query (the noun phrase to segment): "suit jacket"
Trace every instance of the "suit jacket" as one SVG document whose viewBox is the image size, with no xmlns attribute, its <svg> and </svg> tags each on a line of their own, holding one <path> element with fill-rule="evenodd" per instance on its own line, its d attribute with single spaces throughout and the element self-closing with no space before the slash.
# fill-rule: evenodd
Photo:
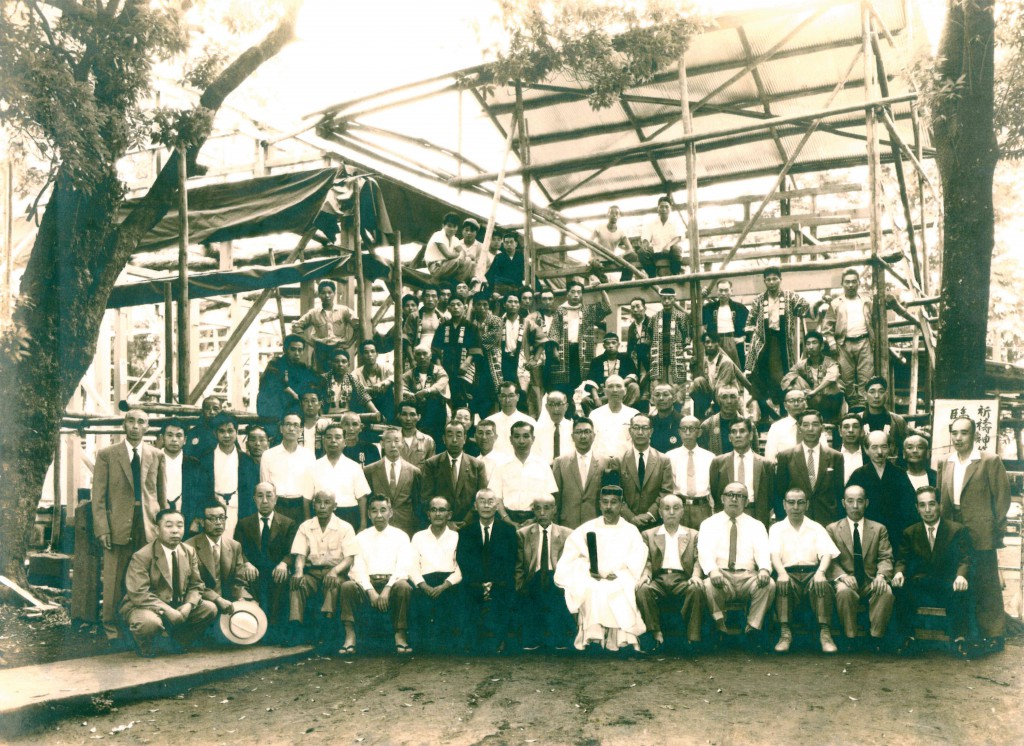
<svg viewBox="0 0 1024 746">
<path fill-rule="evenodd" d="M 648 529 L 642 532 L 642 538 L 647 546 L 648 552 L 647 560 L 644 570 L 637 583 L 638 586 L 656 576 L 663 566 L 665 554 L 665 537 L 659 533 L 662 526 Z M 680 556 L 680 564 L 685 575 L 691 577 L 697 561 L 697 538 L 698 532 L 685 526 L 680 526 L 677 531 L 677 540 Z"/>
<path fill-rule="evenodd" d="M 916 495 L 912 484 L 904 471 L 893 464 L 887 462 L 880 478 L 873 464 L 867 461 L 864 465 L 855 470 L 848 481 L 846 486 L 858 486 L 864 489 L 868 502 L 864 518 L 880 523 L 885 526 L 889 536 L 901 536 L 904 529 L 919 520 L 916 508 Z M 845 515 L 845 511 L 840 504 L 840 513 Z"/>
<path fill-rule="evenodd" d="M 146 609 L 158 612 L 173 609 L 173 582 L 170 568 L 165 553 L 157 540 L 146 545 L 135 553 L 131 559 L 126 574 L 126 594 L 120 605 L 120 613 L 126 618 L 134 609 Z M 195 607 L 203 598 L 205 587 L 200 575 L 198 557 L 194 548 L 182 542 L 178 548 L 179 587 L 183 596 L 182 603 L 188 603 Z"/>
<path fill-rule="evenodd" d="M 722 436 L 722 415 L 720 411 L 705 419 L 701 424 L 701 430 L 697 440 L 699 445 L 717 455 L 721 455 L 732 450 L 731 442 L 727 438 Z M 757 432 L 752 446 L 757 451 Z M 736 420 L 726 420 L 730 427 Z"/>
<path fill-rule="evenodd" d="M 902 536 L 899 555 L 895 568 L 895 572 L 901 572 L 908 578 L 930 578 L 951 584 L 957 575 L 967 578 L 970 568 L 970 557 L 972 550 L 970 532 L 964 525 L 942 518 L 936 532 L 934 550 L 929 545 L 925 524 L 921 521 L 911 526 L 904 531 Z"/>
<path fill-rule="evenodd" d="M 882 574 L 887 580 L 891 580 L 894 572 L 893 557 L 893 550 L 886 527 L 880 523 L 866 519 L 861 521 L 862 529 L 861 541 L 865 575 L 870 579 Z M 833 580 L 844 574 L 853 576 L 855 574 L 852 531 L 845 517 L 828 525 L 826 530 L 840 552 L 839 556 L 832 560 L 828 573 L 829 580 Z"/>
<path fill-rule="evenodd" d="M 968 465 L 963 483 L 960 502 L 961 520 L 970 532 L 970 538 L 974 549 L 984 551 L 1002 547 L 1002 538 L 1006 528 L 1006 517 L 1010 502 L 1010 488 L 1005 468 L 999 456 L 980 451 L 981 459 Z M 953 515 L 953 467 L 947 460 L 939 463 L 938 478 L 942 519 L 947 519 Z"/>
<path fill-rule="evenodd" d="M 487 477 L 484 463 L 478 458 L 470 456 L 464 452 L 462 456 L 457 484 L 453 485 L 449 454 L 445 451 L 424 461 L 423 470 L 422 493 L 427 501 L 434 496 L 445 496 L 452 504 L 452 520 L 462 524 L 472 512 L 476 493 L 487 486 Z"/>
<path fill-rule="evenodd" d="M 609 460 L 592 454 L 588 475 L 580 475 L 576 462 L 576 450 L 556 458 L 552 465 L 552 471 L 558 490 L 556 497 L 560 524 L 573 529 L 587 521 L 597 517 L 602 475 L 609 467 Z"/>
<path fill-rule="evenodd" d="M 231 497 L 231 501 L 236 501 L 239 518 L 257 513 L 254 498 L 255 487 L 260 481 L 260 469 L 250 456 L 236 446 L 238 453 L 238 485 L 237 494 Z M 183 500 L 182 510 L 187 531 L 194 518 L 201 517 L 204 502 L 214 495 L 214 451 L 210 451 L 200 459 L 199 472 L 200 490 L 187 502 Z"/>
<path fill-rule="evenodd" d="M 387 495 L 391 500 L 393 516 L 390 524 L 405 531 L 411 536 L 426 525 L 426 515 L 422 500 L 422 474 L 419 468 L 402 458 L 397 483 L 394 489 L 390 485 L 386 466 L 390 463 L 385 458 L 364 468 L 364 474 L 373 494 Z"/>
<path fill-rule="evenodd" d="M 733 326 L 734 330 L 732 336 L 739 338 L 743 338 L 749 312 L 746 306 L 730 298 L 729 304 L 733 317 Z M 703 305 L 702 309 L 702 323 L 706 331 L 719 334 L 717 321 L 719 302 L 716 298 Z"/>
<path fill-rule="evenodd" d="M 298 524 L 283 514 L 275 512 L 270 528 L 271 532 L 269 546 L 265 554 L 261 549 L 261 533 L 262 527 L 259 514 L 255 514 L 239 519 L 234 532 L 234 539 L 240 543 L 243 554 L 262 574 L 270 571 L 283 560 L 290 568 L 293 562 L 291 550 L 297 530 Z"/>
<path fill-rule="evenodd" d="M 490 542 L 487 551 L 483 547 L 482 527 L 477 519 L 460 528 L 456 554 L 456 559 L 463 576 L 463 582 L 470 586 L 479 586 L 485 582 L 492 582 L 496 586 L 511 590 L 515 583 L 516 564 L 518 555 L 518 540 L 516 530 L 510 525 L 500 520 L 495 520 L 491 527 Z"/>
<path fill-rule="evenodd" d="M 827 309 L 821 330 L 827 344 L 834 349 L 846 341 L 848 330 L 848 314 L 846 308 L 845 295 L 832 299 Z M 874 329 L 872 307 L 872 300 L 860 297 L 862 303 L 865 323 L 869 340 L 873 339 L 875 334 Z"/>
<path fill-rule="evenodd" d="M 181 495 L 174 495 L 166 494 L 169 507 L 174 500 L 178 500 L 177 507 L 180 511 L 186 503 L 191 502 L 201 501 L 204 486 L 201 463 L 198 458 L 183 454 L 181 469 Z M 166 454 L 165 456 L 165 470 L 166 468 Z"/>
<path fill-rule="evenodd" d="M 220 597 L 233 601 L 249 597 L 245 583 L 238 577 L 246 562 L 240 543 L 223 534 L 221 538 L 221 550 L 219 567 L 214 562 L 214 558 L 210 543 L 204 533 L 200 533 L 184 542 L 195 549 L 199 562 L 199 574 L 206 589 L 201 593 L 204 599 L 214 601 Z"/>
<path fill-rule="evenodd" d="M 414 437 L 412 446 L 407 446 L 404 437 L 401 442 L 400 449 L 400 457 L 419 469 L 425 461 L 436 453 L 435 444 L 434 439 L 430 436 L 417 431 Z"/>
<path fill-rule="evenodd" d="M 779 520 L 785 518 L 783 499 L 787 490 L 794 488 L 802 488 L 809 498 L 807 517 L 825 526 L 834 521 L 839 515 L 841 498 L 844 487 L 844 473 L 842 456 L 836 450 L 820 445 L 820 454 L 815 487 L 811 489 L 802 443 L 778 454 L 775 484 L 775 505 L 776 515 Z"/>
<path fill-rule="evenodd" d="M 624 502 L 621 515 L 628 520 L 632 520 L 635 515 L 647 512 L 660 496 L 674 491 L 674 480 L 670 461 L 666 456 L 653 448 L 648 449 L 645 461 L 645 479 L 641 487 L 637 471 L 636 452 L 631 445 L 619 460 L 619 472 Z"/>
<path fill-rule="evenodd" d="M 540 554 L 542 539 L 542 530 L 539 524 L 530 524 L 517 530 L 518 545 L 517 560 L 515 571 L 515 590 L 520 591 L 529 583 L 540 570 Z M 551 565 L 551 574 L 553 577 L 554 567 L 561 555 L 567 538 L 573 532 L 570 528 L 552 523 L 548 528 L 549 542 L 549 561 Z"/>
<path fill-rule="evenodd" d="M 136 545 L 142 545 L 142 526 L 135 526 L 135 499 L 131 463 L 125 443 L 122 441 L 97 452 L 91 493 L 93 504 L 93 529 L 98 540 L 109 534 L 114 545 L 127 545 L 133 542 L 133 530 Z M 139 446 L 142 484 L 141 489 L 142 507 L 146 525 L 145 529 L 146 541 L 156 539 L 155 518 L 160 509 L 167 507 L 166 496 L 165 456 L 162 451 L 144 443 Z"/>
<path fill-rule="evenodd" d="M 748 502 L 746 512 L 756 518 L 768 527 L 772 511 L 775 492 L 775 465 L 757 453 L 753 453 L 753 476 L 754 493 Z M 735 471 L 734 451 L 715 457 L 710 466 L 710 488 L 716 512 L 722 510 L 722 494 L 725 490 L 726 485 L 732 482 Z"/>
</svg>

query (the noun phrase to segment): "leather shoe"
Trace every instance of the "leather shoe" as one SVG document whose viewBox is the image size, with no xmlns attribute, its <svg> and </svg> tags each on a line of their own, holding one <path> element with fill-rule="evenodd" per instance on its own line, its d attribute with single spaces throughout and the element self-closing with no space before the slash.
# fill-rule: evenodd
<svg viewBox="0 0 1024 746">
<path fill-rule="evenodd" d="M 788 629 L 783 629 L 781 633 L 780 638 L 774 648 L 775 653 L 784 653 L 789 651 L 792 643 L 792 632 Z"/>
<path fill-rule="evenodd" d="M 897 655 L 901 657 L 912 657 L 915 653 L 916 638 L 912 636 L 907 636 L 896 651 Z"/>
<path fill-rule="evenodd" d="M 829 629 L 824 628 L 820 630 L 819 639 L 823 653 L 831 654 L 836 653 L 838 649 L 833 640 Z"/>
</svg>

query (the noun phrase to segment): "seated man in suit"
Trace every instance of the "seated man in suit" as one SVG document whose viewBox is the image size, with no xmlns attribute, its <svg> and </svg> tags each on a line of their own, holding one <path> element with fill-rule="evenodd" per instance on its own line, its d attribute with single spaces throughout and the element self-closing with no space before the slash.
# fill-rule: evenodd
<svg viewBox="0 0 1024 746">
<path fill-rule="evenodd" d="M 224 534 L 227 518 L 227 508 L 221 501 L 213 499 L 204 507 L 202 521 L 203 531 L 185 542 L 195 550 L 199 560 L 199 572 L 205 588 L 202 594 L 204 599 L 213 603 L 220 613 L 233 613 L 233 601 L 253 599 L 246 586 L 257 579 L 257 569 L 247 561 L 238 542 Z"/>
<path fill-rule="evenodd" d="M 288 583 L 293 563 L 291 551 L 298 527 L 290 518 L 276 511 L 277 496 L 274 484 L 267 482 L 260 482 L 253 493 L 258 513 L 240 519 L 234 535 L 235 540 L 239 542 L 244 555 L 257 571 L 257 579 L 248 586 L 267 616 L 269 625 L 266 641 L 279 642 L 283 634 L 284 616 L 288 608 Z"/>
<path fill-rule="evenodd" d="M 698 537 L 698 560 L 705 576 L 704 585 L 709 608 L 719 632 L 726 633 L 725 604 L 731 599 L 750 600 L 745 634 L 760 634 L 765 614 L 774 599 L 775 584 L 771 577 L 771 562 L 767 531 L 761 522 L 744 513 L 748 497 L 746 485 L 733 481 L 727 485 L 722 495 L 723 511 L 712 515 L 701 524 Z"/>
<path fill-rule="evenodd" d="M 459 625 L 458 591 L 454 590 L 463 578 L 456 560 L 458 534 L 449 527 L 451 515 L 450 503 L 445 496 L 436 496 L 430 499 L 427 510 L 429 527 L 412 536 L 409 570 L 409 578 L 413 588 L 410 604 L 410 625 L 413 642 L 423 651 L 448 652 L 452 647 L 451 642 Z"/>
<path fill-rule="evenodd" d="M 202 597 L 204 586 L 199 573 L 198 558 L 194 549 L 182 543 L 184 532 L 184 518 L 178 511 L 163 509 L 156 516 L 157 539 L 138 550 L 130 560 L 126 576 L 126 593 L 119 610 L 142 657 L 153 656 L 153 639 L 165 630 L 178 645 L 187 645 L 199 638 L 218 615 L 216 606 Z"/>
<path fill-rule="evenodd" d="M 552 468 L 557 490 L 557 499 L 559 523 L 571 529 L 576 528 L 582 523 L 598 516 L 598 497 L 603 474 L 609 466 L 608 460 L 593 454 L 592 448 L 595 438 L 594 426 L 590 418 L 580 417 L 573 422 L 572 434 L 574 450 L 555 459 Z"/>
<path fill-rule="evenodd" d="M 837 610 L 847 639 L 855 639 L 857 632 L 857 609 L 861 597 L 869 597 L 870 636 L 876 651 L 886 632 L 893 608 L 894 596 L 889 585 L 893 572 L 893 552 L 888 533 L 884 525 L 864 518 L 868 500 L 863 488 L 849 485 L 844 492 L 843 506 L 847 516 L 827 526 L 827 531 L 840 553 L 829 566 L 829 577 L 835 588 Z"/>
<path fill-rule="evenodd" d="M 698 437 L 701 428 L 699 419 L 692 416 L 684 416 L 680 422 L 679 435 L 681 445 L 667 454 L 673 477 L 673 487 L 671 492 L 679 496 L 683 503 L 682 525 L 697 530 L 702 521 L 712 514 L 712 495 L 710 487 L 710 472 L 716 455 L 698 445 Z"/>
<path fill-rule="evenodd" d="M 920 605 L 939 606 L 946 608 L 950 634 L 954 639 L 956 653 L 963 658 L 967 655 L 966 638 L 968 627 L 968 578 L 971 568 L 972 543 L 968 529 L 964 525 L 940 517 L 938 500 L 934 488 L 926 486 L 917 490 L 917 510 L 922 520 L 908 527 L 903 533 L 892 583 L 896 596 L 896 614 L 905 638 L 900 650 L 900 654 L 910 654 L 916 641 L 913 635 L 913 614 Z"/>
<path fill-rule="evenodd" d="M 534 651 L 542 647 L 565 649 L 572 641 L 575 625 L 565 603 L 565 594 L 552 582 L 553 571 L 561 555 L 571 529 L 553 523 L 557 508 L 554 497 L 546 494 L 536 496 L 533 502 L 534 523 L 518 529 L 518 556 L 515 574 L 515 586 L 519 599 L 520 620 L 522 624 L 522 642 L 524 651 Z"/>
<path fill-rule="evenodd" d="M 401 456 L 402 439 L 400 430 L 395 428 L 385 431 L 380 442 L 384 458 L 364 468 L 365 477 L 373 494 L 387 496 L 390 502 L 392 513 L 389 525 L 406 532 L 410 537 L 426 523 L 421 498 L 421 470 Z"/>
<path fill-rule="evenodd" d="M 351 578 L 341 585 L 341 619 L 346 633 L 339 655 L 353 655 L 356 649 L 356 635 L 355 610 L 368 604 L 376 611 L 390 615 L 394 633 L 395 651 L 400 654 L 412 653 L 407 637 L 409 599 L 411 589 L 407 581 L 410 541 L 406 532 L 389 524 L 393 512 L 389 497 L 375 493 L 370 499 L 367 507 L 372 526 L 360 532 L 356 537 L 358 552 L 351 573 Z"/>
<path fill-rule="evenodd" d="M 468 651 L 479 653 L 500 653 L 504 651 L 514 596 L 515 569 L 518 547 L 515 529 L 509 524 L 495 519 L 500 501 L 493 491 L 485 488 L 478 492 L 475 499 L 476 519 L 460 528 L 456 556 L 463 577 L 462 588 L 465 645 Z"/>
<path fill-rule="evenodd" d="M 649 442 L 653 431 L 648 414 L 635 413 L 630 419 L 628 432 L 630 443 L 623 453 L 617 454 L 618 468 L 623 501 L 618 509 L 621 516 L 639 528 L 650 526 L 657 522 L 657 500 L 660 496 L 674 491 L 673 467 L 669 458 L 652 447 Z M 595 419 L 595 427 L 600 427 Z"/>
<path fill-rule="evenodd" d="M 290 584 L 289 642 L 294 644 L 301 637 L 306 601 L 321 589 L 323 600 L 320 610 L 324 620 L 314 632 L 327 643 L 338 629 L 333 621 L 338 605 L 338 593 L 352 566 L 359 549 L 352 526 L 334 515 L 336 503 L 333 495 L 325 491 L 318 491 L 313 498 L 314 517 L 299 525 L 291 550 L 294 557 L 294 571 Z"/>
<path fill-rule="evenodd" d="M 823 653 L 837 652 L 830 630 L 834 592 L 826 577 L 830 563 L 839 553 L 824 526 L 804 516 L 808 503 L 806 494 L 800 488 L 791 488 L 784 496 L 784 505 L 787 517 L 771 526 L 768 535 L 771 561 L 776 573 L 776 609 L 781 627 L 780 638 L 774 649 L 778 653 L 787 652 L 792 644 L 791 622 L 796 608 L 805 600 L 814 612 L 819 628 L 819 640 Z"/>
<path fill-rule="evenodd" d="M 569 535 L 555 572 L 554 582 L 565 591 L 565 600 L 569 611 L 577 615 L 578 630 L 574 643 L 577 650 L 584 650 L 591 646 L 614 652 L 627 647 L 639 652 L 639 637 L 647 630 L 636 603 L 635 589 L 647 559 L 647 548 L 637 528 L 619 515 L 623 504 L 620 487 L 611 485 L 602 488 L 600 496 L 601 516 L 581 525 Z"/>
<path fill-rule="evenodd" d="M 454 421 L 446 425 L 444 437 L 445 451 L 424 461 L 422 494 L 433 496 L 442 495 L 448 498 L 452 513 L 450 520 L 454 521 L 457 530 L 472 520 L 475 495 L 488 484 L 484 465 L 480 460 L 465 453 L 466 429 L 463 424 Z"/>
<path fill-rule="evenodd" d="M 686 626 L 688 643 L 695 644 L 700 642 L 703 617 L 704 595 L 702 575 L 697 558 L 697 531 L 680 524 L 685 505 L 678 495 L 668 494 L 659 498 L 659 512 L 664 525 L 643 531 L 642 537 L 648 549 L 648 560 L 636 588 L 636 600 L 646 627 L 654 639 L 655 649 L 661 648 L 665 640 L 661 625 L 660 604 L 669 599 L 677 606 L 681 606 L 681 615 Z"/>
<path fill-rule="evenodd" d="M 729 482 L 740 482 L 747 487 L 748 494 L 753 496 L 747 503 L 746 512 L 761 521 L 767 528 L 770 523 L 773 506 L 775 470 L 774 464 L 755 452 L 752 446 L 752 440 L 757 434 L 752 420 L 744 418 L 732 423 L 728 437 L 734 449 L 713 459 L 710 469 L 710 487 L 716 510 L 720 510 L 722 506 L 721 495 Z"/>
</svg>

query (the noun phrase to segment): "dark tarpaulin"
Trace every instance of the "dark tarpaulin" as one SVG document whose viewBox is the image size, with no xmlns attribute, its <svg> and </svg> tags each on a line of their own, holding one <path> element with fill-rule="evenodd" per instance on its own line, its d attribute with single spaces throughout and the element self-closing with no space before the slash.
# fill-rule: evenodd
<svg viewBox="0 0 1024 746">
<path fill-rule="evenodd" d="M 241 293 L 317 280 L 327 277 L 342 277 L 350 275 L 354 269 L 353 255 L 348 252 L 345 256 L 318 259 L 276 267 L 250 267 L 243 269 L 194 273 L 189 275 L 189 298 L 193 299 Z M 106 308 L 116 308 L 163 303 L 165 285 L 170 284 L 174 299 L 178 294 L 178 281 L 176 277 L 142 281 L 115 286 Z M 364 272 L 369 279 L 387 276 L 388 269 L 372 255 L 364 253 L 363 260 Z"/>
<path fill-rule="evenodd" d="M 318 214 L 334 182 L 337 172 L 336 167 L 317 170 L 275 175 L 235 182 L 193 188 L 188 190 L 189 244 L 220 242 L 286 232 L 300 234 L 306 231 Z M 175 246 L 178 242 L 178 210 L 173 207 L 139 244 L 137 251 L 149 251 Z M 134 201 L 128 201 L 120 213 L 123 220 L 132 207 Z"/>
</svg>

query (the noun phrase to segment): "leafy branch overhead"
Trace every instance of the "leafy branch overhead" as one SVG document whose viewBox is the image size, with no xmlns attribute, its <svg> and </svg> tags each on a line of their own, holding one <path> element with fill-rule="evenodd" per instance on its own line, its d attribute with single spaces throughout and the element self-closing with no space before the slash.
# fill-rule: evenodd
<svg viewBox="0 0 1024 746">
<path fill-rule="evenodd" d="M 484 95 L 509 82 L 540 83 L 558 75 L 569 78 L 587 91 L 587 100 L 594 109 L 606 108 L 616 103 L 625 90 L 651 82 L 657 72 L 676 64 L 687 48 L 691 38 L 707 26 L 690 6 L 661 0 L 649 0 L 640 8 L 625 7 L 621 4 L 583 0 L 500 0 L 501 19 L 508 44 L 490 51 L 496 60 L 487 66 L 476 81 L 485 83 Z"/>
</svg>

